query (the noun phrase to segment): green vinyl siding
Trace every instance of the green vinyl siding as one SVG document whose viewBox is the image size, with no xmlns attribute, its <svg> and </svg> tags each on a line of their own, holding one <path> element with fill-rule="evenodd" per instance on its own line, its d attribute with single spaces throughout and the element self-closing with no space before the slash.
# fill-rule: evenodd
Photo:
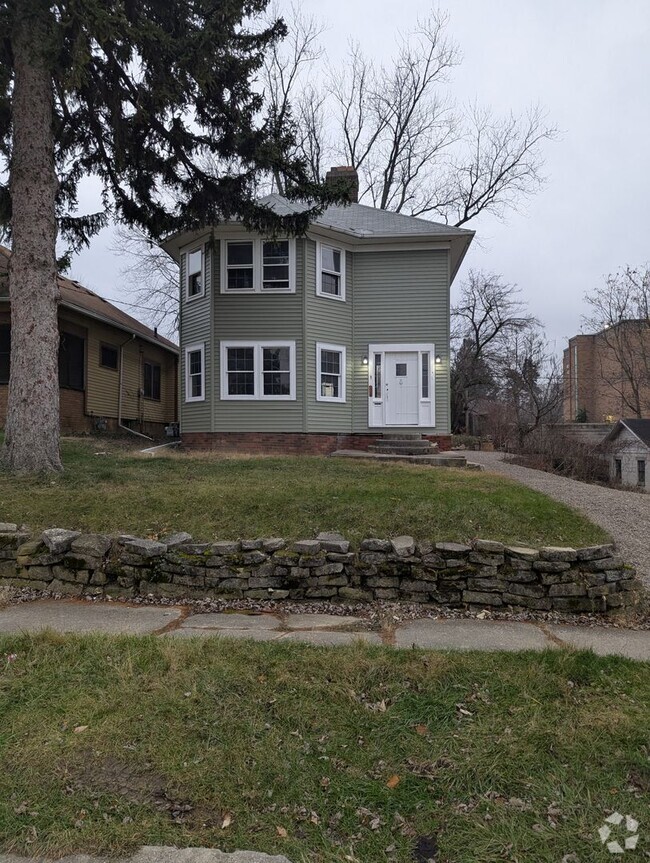
<svg viewBox="0 0 650 863">
<path fill-rule="evenodd" d="M 187 256 L 184 252 L 180 257 L 180 342 L 181 346 L 180 367 L 180 385 L 181 401 L 180 408 L 181 430 L 185 432 L 209 432 L 211 428 L 211 410 L 212 392 L 211 383 L 212 353 L 210 316 L 212 285 L 211 244 L 204 241 L 202 245 L 204 252 L 204 275 L 205 283 L 203 296 L 187 300 L 186 294 L 185 277 Z M 185 398 L 185 350 L 188 346 L 201 343 L 205 345 L 205 401 L 186 403 Z"/>
<path fill-rule="evenodd" d="M 255 293 L 238 295 L 219 292 L 220 264 L 217 238 L 214 257 L 213 274 L 215 288 L 212 342 L 214 353 L 214 389 L 215 397 L 213 405 L 212 430 L 216 432 L 256 431 L 265 432 L 303 432 L 303 302 L 304 292 L 303 269 L 304 240 L 296 240 L 296 294 L 271 294 Z M 221 341 L 248 341 L 252 343 L 262 341 L 279 341 L 296 342 L 296 399 L 279 401 L 251 400 L 224 400 L 220 399 L 221 383 Z"/>
<path fill-rule="evenodd" d="M 449 271 L 447 250 L 364 252 L 354 254 L 354 358 L 365 355 L 371 343 L 433 343 L 442 363 L 436 366 L 435 381 L 435 429 L 417 428 L 420 432 L 449 433 Z M 357 433 L 382 431 L 368 427 L 368 373 L 359 363 L 354 362 L 353 431 Z"/>
<path fill-rule="evenodd" d="M 352 373 L 353 353 L 352 349 L 353 299 L 353 254 L 346 252 L 346 301 L 316 295 L 316 243 L 311 240 L 306 240 L 305 277 L 307 288 L 305 295 L 305 315 L 306 349 L 305 376 L 306 383 L 305 398 L 305 408 L 307 420 L 307 432 L 327 432 L 350 433 L 352 429 Z M 347 354 L 346 383 L 346 403 L 321 402 L 316 399 L 317 380 L 316 351 L 317 342 L 345 347 Z"/>
</svg>

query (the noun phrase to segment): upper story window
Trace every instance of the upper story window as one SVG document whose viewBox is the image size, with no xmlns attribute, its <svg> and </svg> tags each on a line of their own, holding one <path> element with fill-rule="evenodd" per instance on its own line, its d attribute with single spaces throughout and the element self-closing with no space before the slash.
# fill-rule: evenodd
<svg viewBox="0 0 650 863">
<path fill-rule="evenodd" d="M 186 286 L 188 299 L 203 296 L 204 292 L 204 283 L 203 250 L 201 248 L 190 251 L 187 255 L 186 263 L 187 271 Z"/>
<path fill-rule="evenodd" d="M 225 400 L 231 399 L 248 400 L 296 400 L 295 389 L 295 342 L 221 342 L 221 398 Z"/>
<path fill-rule="evenodd" d="M 223 239 L 222 244 L 221 293 L 295 293 L 295 239 L 277 239 L 273 240 L 255 239 L 251 240 Z"/>
<path fill-rule="evenodd" d="M 0 382 L 5 384 L 9 382 L 10 364 L 11 332 L 9 323 L 5 325 L 0 325 Z"/>
<path fill-rule="evenodd" d="M 254 291 L 254 242 L 228 242 L 226 244 L 227 253 L 226 274 L 227 291 Z"/>
<path fill-rule="evenodd" d="M 59 381 L 60 387 L 69 389 L 84 390 L 85 384 L 85 339 L 67 332 L 61 332 L 60 336 L 59 359 Z"/>
<path fill-rule="evenodd" d="M 187 346 L 185 350 L 185 402 L 205 401 L 205 348 L 203 343 Z"/>
<path fill-rule="evenodd" d="M 316 290 L 318 295 L 341 300 L 345 300 L 345 250 L 321 243 L 318 246 L 317 286 Z"/>
<path fill-rule="evenodd" d="M 318 343 L 316 347 L 317 375 L 317 391 L 316 396 L 318 401 L 335 402 L 345 402 L 346 398 L 345 390 L 346 356 L 346 350 L 344 346 L 340 346 Z"/>
<path fill-rule="evenodd" d="M 151 361 L 145 360 L 143 367 L 143 393 L 145 398 L 153 400 L 160 401 L 161 397 L 161 368 L 160 364 Z"/>
<path fill-rule="evenodd" d="M 118 370 L 118 349 L 116 346 L 102 343 L 100 346 L 100 365 L 105 368 L 113 370 Z"/>
<path fill-rule="evenodd" d="M 263 268 L 262 285 L 263 290 L 281 290 L 288 291 L 290 287 L 289 241 L 284 239 L 279 241 L 263 241 L 262 246 L 262 264 Z"/>
</svg>

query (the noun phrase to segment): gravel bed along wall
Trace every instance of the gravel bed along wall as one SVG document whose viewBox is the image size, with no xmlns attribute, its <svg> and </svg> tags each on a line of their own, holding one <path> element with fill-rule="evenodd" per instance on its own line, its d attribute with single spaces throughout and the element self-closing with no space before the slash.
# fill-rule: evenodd
<svg viewBox="0 0 650 863">
<path fill-rule="evenodd" d="M 356 550 L 340 534 L 322 533 L 314 540 L 289 542 L 281 538 L 195 543 L 187 533 L 172 534 L 159 541 L 128 536 L 89 534 L 55 528 L 34 537 L 14 524 L 0 524 L 0 584 L 72 596 L 199 598 L 216 597 L 258 600 L 402 601 L 410 603 L 431 603 L 452 608 L 507 607 L 566 612 L 605 612 L 637 604 L 641 588 L 634 569 L 623 562 L 610 544 L 579 549 L 548 547 L 537 549 L 514 547 L 487 540 L 476 540 L 470 545 L 415 540 L 407 536 L 365 539 Z"/>
</svg>

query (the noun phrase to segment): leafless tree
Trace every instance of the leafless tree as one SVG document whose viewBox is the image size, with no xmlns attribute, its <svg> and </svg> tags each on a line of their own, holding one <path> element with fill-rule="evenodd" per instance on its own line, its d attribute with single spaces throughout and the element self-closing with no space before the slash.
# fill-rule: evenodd
<svg viewBox="0 0 650 863">
<path fill-rule="evenodd" d="M 120 259 L 121 265 L 120 273 L 125 286 L 125 293 L 130 299 L 124 302 L 128 312 L 146 321 L 150 326 L 158 328 L 166 335 L 173 339 L 177 339 L 179 320 L 179 284 L 178 267 L 174 260 L 139 229 L 118 225 L 111 251 Z"/>
<path fill-rule="evenodd" d="M 454 348 L 454 360 L 452 368 L 452 396 L 455 429 L 462 426 L 469 432 L 472 408 L 476 399 L 494 393 L 497 379 L 502 370 L 504 359 L 512 338 L 537 324 L 536 319 L 527 312 L 525 303 L 520 299 L 520 289 L 503 281 L 501 276 L 471 270 L 467 279 L 462 285 L 458 302 L 452 309 L 452 344 Z"/>
<path fill-rule="evenodd" d="M 513 435 L 517 447 L 521 450 L 527 438 L 545 424 L 558 421 L 561 415 L 562 395 L 562 372 L 556 355 L 551 351 L 539 323 L 535 321 L 527 324 L 523 330 L 510 332 L 505 341 L 499 372 L 500 390 L 498 399 L 506 416 L 510 418 Z"/>
<path fill-rule="evenodd" d="M 650 266 L 646 265 L 638 268 L 625 267 L 615 274 L 608 276 L 603 284 L 584 297 L 591 310 L 584 318 L 585 324 L 592 330 L 598 333 L 606 350 L 600 352 L 600 373 L 603 380 L 619 397 L 622 405 L 636 417 L 641 418 L 650 414 Z"/>
</svg>

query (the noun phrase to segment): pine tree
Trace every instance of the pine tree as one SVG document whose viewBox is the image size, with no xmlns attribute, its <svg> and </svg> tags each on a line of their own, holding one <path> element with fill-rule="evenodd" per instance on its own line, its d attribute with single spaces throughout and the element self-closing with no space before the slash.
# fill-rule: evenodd
<svg viewBox="0 0 650 863">
<path fill-rule="evenodd" d="M 2 458 L 9 471 L 60 471 L 56 243 L 59 236 L 74 253 L 112 218 L 143 229 L 155 240 L 165 234 L 231 218 L 240 218 L 249 229 L 300 233 L 332 198 L 332 193 L 309 180 L 305 164 L 291 155 L 296 149 L 289 116 L 281 129 L 264 118 L 264 99 L 254 80 L 266 53 L 286 32 L 282 21 L 257 26 L 268 0 L 0 0 L 0 230 L 11 235 L 12 251 L 9 272 L 12 341 L 8 412 Z M 255 188 L 260 176 L 279 172 L 288 178 L 286 197 L 307 200 L 311 207 L 297 216 L 281 218 L 255 203 Z M 78 184 L 86 176 L 98 177 L 103 187 L 102 212 L 79 217 L 76 211 Z"/>
</svg>

